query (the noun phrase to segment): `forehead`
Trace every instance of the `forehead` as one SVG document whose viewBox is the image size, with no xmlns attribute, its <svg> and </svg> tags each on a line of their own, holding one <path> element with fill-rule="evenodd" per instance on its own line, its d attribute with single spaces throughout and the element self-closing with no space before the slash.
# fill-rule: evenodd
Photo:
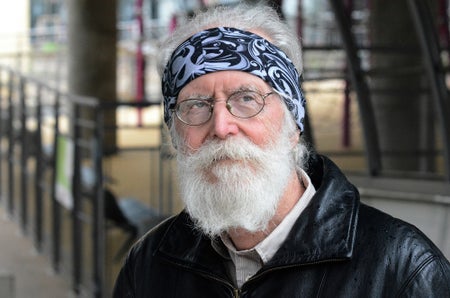
<svg viewBox="0 0 450 298">
<path fill-rule="evenodd" d="M 270 85 L 257 76 L 241 71 L 217 71 L 217 72 L 205 74 L 193 80 L 181 89 L 178 98 L 183 98 L 194 95 L 209 95 L 226 94 L 243 89 L 264 92 L 270 91 Z"/>
</svg>

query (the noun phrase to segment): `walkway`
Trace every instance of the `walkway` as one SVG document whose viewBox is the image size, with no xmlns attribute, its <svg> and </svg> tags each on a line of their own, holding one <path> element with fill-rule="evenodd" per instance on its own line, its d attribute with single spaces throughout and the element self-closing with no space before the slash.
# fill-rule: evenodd
<svg viewBox="0 0 450 298">
<path fill-rule="evenodd" d="M 38 254 L 34 248 L 30 237 L 23 235 L 17 223 L 9 219 L 0 203 L 0 298 L 64 298 L 75 297 L 70 290 L 70 284 L 60 276 L 56 275 L 52 270 L 49 260 L 43 255 Z"/>
</svg>

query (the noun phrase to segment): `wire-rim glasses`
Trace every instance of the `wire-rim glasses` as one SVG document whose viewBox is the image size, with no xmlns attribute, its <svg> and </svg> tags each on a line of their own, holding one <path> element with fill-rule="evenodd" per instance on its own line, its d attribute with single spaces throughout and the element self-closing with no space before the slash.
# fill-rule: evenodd
<svg viewBox="0 0 450 298">
<path fill-rule="evenodd" d="M 232 115 L 238 118 L 245 119 L 254 117 L 262 111 L 264 107 L 266 98 L 275 92 L 269 92 L 265 94 L 261 94 L 255 91 L 238 91 L 231 94 L 226 101 L 226 108 Z M 174 109 L 175 114 L 178 119 L 186 125 L 195 126 L 201 125 L 209 121 L 212 115 L 215 102 L 213 98 L 205 99 L 190 98 L 177 103 Z"/>
</svg>

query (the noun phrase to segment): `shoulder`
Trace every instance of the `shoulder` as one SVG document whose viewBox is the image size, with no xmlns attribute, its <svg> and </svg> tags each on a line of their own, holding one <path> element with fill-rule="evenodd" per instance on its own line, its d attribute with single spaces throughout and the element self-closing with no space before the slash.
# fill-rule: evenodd
<svg viewBox="0 0 450 298">
<path fill-rule="evenodd" d="M 407 297 L 415 296 L 419 293 L 450 293 L 450 264 L 446 258 L 442 253 L 428 237 L 416 227 L 404 221 L 389 215 L 377 209 L 361 203 L 358 222 L 357 250 L 356 254 L 368 254 L 372 257 L 371 262 L 383 268 L 386 278 L 398 281 L 398 296 L 406 295 Z"/>
<path fill-rule="evenodd" d="M 380 210 L 362 203 L 361 202 L 358 221 L 358 229 L 362 236 L 363 237 L 369 237 L 380 242 L 379 243 L 389 247 L 394 244 L 401 245 L 397 248 L 400 252 L 401 250 L 407 248 L 405 245 L 414 245 L 430 251 L 436 250 L 440 252 L 428 237 L 415 226 L 400 219 L 394 217 Z"/>
<path fill-rule="evenodd" d="M 148 276 L 153 266 L 154 259 L 153 257 L 160 244 L 169 232 L 172 226 L 177 222 L 187 220 L 183 212 L 179 214 L 168 218 L 149 231 L 136 242 L 130 250 L 115 282 L 114 291 L 114 297 L 134 297 L 134 294 L 143 286 L 140 284 L 141 276 Z"/>
<path fill-rule="evenodd" d="M 392 251 L 404 255 L 406 251 L 412 254 L 419 254 L 422 252 L 428 252 L 443 255 L 440 251 L 426 235 L 415 226 L 400 219 L 396 218 L 377 209 L 362 203 L 361 202 L 358 221 L 358 233 L 360 233 L 360 237 L 364 237 L 366 241 L 372 239 L 372 244 L 378 247 L 388 248 Z"/>
<path fill-rule="evenodd" d="M 150 230 L 145 234 L 135 243 L 131 249 L 127 257 L 128 261 L 134 260 L 139 262 L 140 259 L 148 257 L 154 254 L 154 253 L 158 248 L 161 242 L 167 235 L 176 222 L 184 221 L 186 217 L 184 213 L 180 213 L 180 214 L 172 216 L 166 219 Z"/>
</svg>

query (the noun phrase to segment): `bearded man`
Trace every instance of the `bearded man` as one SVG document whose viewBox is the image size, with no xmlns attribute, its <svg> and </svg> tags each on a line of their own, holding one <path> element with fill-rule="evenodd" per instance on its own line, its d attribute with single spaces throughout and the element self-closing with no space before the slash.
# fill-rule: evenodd
<svg viewBox="0 0 450 298">
<path fill-rule="evenodd" d="M 305 100 L 300 86 L 301 50 L 295 35 L 279 18 L 274 10 L 264 5 L 246 6 L 241 4 L 230 8 L 216 8 L 200 14 L 177 30 L 162 47 L 162 86 L 165 110 L 164 115 L 177 151 L 180 192 L 187 208 L 147 233 L 131 250 L 116 282 L 114 297 L 389 297 L 450 297 L 450 264 L 430 240 L 414 227 L 361 203 L 356 189 L 330 160 L 308 151 L 301 138 L 305 109 Z"/>
</svg>

